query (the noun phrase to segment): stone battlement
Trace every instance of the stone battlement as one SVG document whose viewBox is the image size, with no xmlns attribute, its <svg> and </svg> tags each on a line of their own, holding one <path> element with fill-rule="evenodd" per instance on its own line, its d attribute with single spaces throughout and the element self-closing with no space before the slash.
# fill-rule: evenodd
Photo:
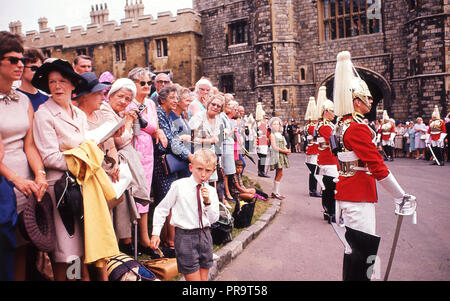
<svg viewBox="0 0 450 301">
<path fill-rule="evenodd" d="M 189 32 L 194 32 L 200 35 L 202 34 L 201 25 L 201 17 L 197 12 L 189 8 L 177 10 L 177 15 L 173 16 L 171 12 L 159 12 L 155 20 L 152 15 L 143 15 L 136 18 L 129 18 L 121 19 L 119 24 L 115 21 L 107 21 L 101 24 L 88 24 L 85 29 L 81 26 L 74 26 L 69 29 L 66 25 L 57 26 L 54 30 L 47 28 L 42 28 L 38 31 L 34 30 L 25 32 L 25 44 L 40 48 L 55 46 L 61 46 L 64 48 L 73 48 L 83 46 L 137 39 L 144 37 L 151 37 Z"/>
</svg>

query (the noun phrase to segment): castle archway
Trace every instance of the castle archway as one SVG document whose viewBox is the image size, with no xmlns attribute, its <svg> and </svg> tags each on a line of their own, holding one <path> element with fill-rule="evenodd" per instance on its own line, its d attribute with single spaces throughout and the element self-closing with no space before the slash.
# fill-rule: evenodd
<svg viewBox="0 0 450 301">
<path fill-rule="evenodd" d="M 390 85 L 384 77 L 378 73 L 363 67 L 355 67 L 359 75 L 366 83 L 373 97 L 373 101 L 372 108 L 370 112 L 366 114 L 366 118 L 368 118 L 370 122 L 377 118 L 377 109 L 380 110 L 386 109 L 391 116 L 390 107 L 391 109 L 392 90 Z M 321 85 L 317 87 L 316 96 L 317 97 L 318 88 L 322 85 L 326 86 L 327 96 L 328 99 L 333 100 L 333 94 L 334 72 L 325 78 L 321 83 Z"/>
</svg>

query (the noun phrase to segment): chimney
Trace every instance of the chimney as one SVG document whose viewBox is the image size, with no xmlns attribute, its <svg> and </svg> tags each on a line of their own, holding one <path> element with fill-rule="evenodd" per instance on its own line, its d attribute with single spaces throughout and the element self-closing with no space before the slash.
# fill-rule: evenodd
<svg viewBox="0 0 450 301">
<path fill-rule="evenodd" d="M 38 19 L 39 29 L 41 31 L 45 29 L 47 29 L 48 25 L 48 19 L 45 17 L 43 17 Z"/>
<path fill-rule="evenodd" d="M 133 5 L 133 1 L 132 0 L 130 5 L 128 2 L 128 0 L 126 1 L 125 12 L 125 18 L 127 18 L 136 19 L 144 14 L 144 5 L 142 2 L 142 0 L 136 0 L 136 1 Z"/>
<path fill-rule="evenodd" d="M 98 24 L 100 25 L 104 23 L 109 21 L 109 12 L 106 3 L 104 5 L 100 3 L 100 8 L 98 4 L 94 5 L 91 6 L 91 10 L 90 14 L 91 20 L 91 24 Z"/>
<path fill-rule="evenodd" d="M 13 22 L 10 22 L 9 24 L 10 32 L 14 34 L 22 34 L 22 25 L 21 21 L 17 21 Z"/>
</svg>

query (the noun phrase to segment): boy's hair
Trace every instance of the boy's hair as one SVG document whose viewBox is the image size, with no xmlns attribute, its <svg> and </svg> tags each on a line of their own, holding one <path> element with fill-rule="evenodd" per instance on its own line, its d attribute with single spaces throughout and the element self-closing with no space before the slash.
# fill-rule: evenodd
<svg viewBox="0 0 450 301">
<path fill-rule="evenodd" d="M 17 34 L 13 34 L 8 31 L 1 31 L 0 34 L 0 58 L 4 58 L 3 57 L 6 53 L 13 52 L 23 53 L 24 51 L 23 44 L 23 40 L 21 36 Z"/>
<path fill-rule="evenodd" d="M 235 160 L 235 166 L 238 167 L 243 167 L 243 165 L 244 165 L 242 160 Z"/>
<path fill-rule="evenodd" d="M 217 163 L 217 156 L 211 150 L 204 148 L 197 150 L 193 155 L 192 163 L 197 162 L 202 162 L 215 167 L 215 166 Z"/>
<path fill-rule="evenodd" d="M 44 60 L 44 56 L 41 50 L 37 48 L 26 48 L 24 53 L 25 63 L 25 64 L 34 63 L 38 61 L 39 59 L 43 63 L 45 59 Z"/>
</svg>

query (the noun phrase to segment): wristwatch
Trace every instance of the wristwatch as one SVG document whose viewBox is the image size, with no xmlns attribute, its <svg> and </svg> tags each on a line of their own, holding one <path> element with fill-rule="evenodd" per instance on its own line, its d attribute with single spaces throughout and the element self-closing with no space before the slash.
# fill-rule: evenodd
<svg viewBox="0 0 450 301">
<path fill-rule="evenodd" d="M 38 170 L 38 173 L 43 175 L 47 175 L 46 174 L 45 170 Z"/>
</svg>

